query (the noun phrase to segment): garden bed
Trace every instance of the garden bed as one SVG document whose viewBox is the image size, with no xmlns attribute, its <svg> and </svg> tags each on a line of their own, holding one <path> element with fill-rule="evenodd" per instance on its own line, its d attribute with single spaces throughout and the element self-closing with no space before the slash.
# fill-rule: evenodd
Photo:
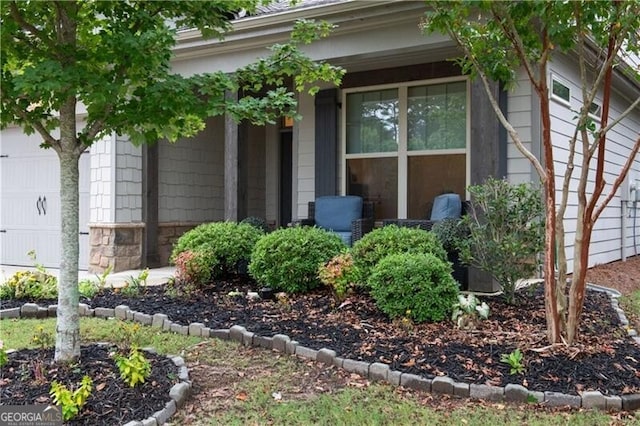
<svg viewBox="0 0 640 426">
<path fill-rule="evenodd" d="M 125 304 L 132 310 L 149 314 L 164 313 L 175 323 L 186 325 L 197 321 L 214 330 L 239 325 L 261 336 L 285 335 L 312 349 L 331 348 L 341 357 L 370 362 L 381 362 L 389 365 L 391 369 L 420 375 L 427 378 L 445 375 L 458 382 L 499 386 L 518 383 L 533 391 L 551 391 L 574 395 L 590 390 L 600 391 L 604 395 L 622 395 L 640 392 L 639 349 L 623 328 L 607 294 L 593 291 L 587 293 L 579 337 L 573 346 L 547 345 L 545 330 L 544 301 L 541 287 L 533 287 L 517 293 L 517 306 L 505 305 L 499 297 L 483 297 L 492 310 L 489 319 L 480 323 L 476 330 L 459 330 L 450 321 L 416 325 L 401 321 L 391 321 L 378 311 L 371 299 L 365 295 L 355 295 L 338 305 L 328 291 L 317 291 L 280 300 L 249 300 L 245 297 L 229 296 L 229 292 L 256 290 L 256 285 L 247 278 L 236 278 L 217 282 L 205 291 L 177 297 L 165 291 L 165 286 L 148 287 L 137 297 L 127 297 L 108 291 L 83 302 L 95 307 L 112 307 Z M 501 361 L 501 357 L 518 349 L 524 354 L 524 373 L 510 375 L 510 366 Z M 18 301 L 2 306 L 9 307 Z"/>
</svg>

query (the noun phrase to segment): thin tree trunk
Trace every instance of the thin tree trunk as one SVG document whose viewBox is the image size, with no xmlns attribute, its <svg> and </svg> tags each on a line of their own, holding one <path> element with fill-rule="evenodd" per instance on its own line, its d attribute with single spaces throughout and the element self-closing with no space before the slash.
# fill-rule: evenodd
<svg viewBox="0 0 640 426">
<path fill-rule="evenodd" d="M 558 303 L 555 261 L 556 243 L 556 220 L 555 175 L 552 143 L 551 138 L 551 128 L 545 69 L 541 67 L 539 84 L 534 86 L 539 96 L 542 121 L 542 130 L 545 176 L 544 182 L 545 210 L 545 237 L 544 260 L 544 280 L 545 308 L 547 327 L 547 337 L 550 344 L 561 342 L 562 323 Z"/>
<path fill-rule="evenodd" d="M 60 274 L 58 285 L 58 297 L 55 356 L 55 361 L 69 361 L 79 358 L 80 352 L 79 314 L 78 309 L 79 300 L 78 279 L 79 236 L 79 154 L 75 138 L 76 130 L 75 99 L 70 99 L 61 109 L 60 129 L 61 133 L 61 147 L 57 151 L 60 162 L 61 225 L 62 235 Z"/>
<path fill-rule="evenodd" d="M 572 344 L 577 336 L 578 326 L 584 303 L 584 299 L 586 288 L 586 273 L 588 268 L 589 248 L 592 230 L 592 224 L 587 219 L 582 222 L 579 220 L 577 226 L 575 242 L 574 265 L 569 298 L 569 307 L 567 329 L 567 343 Z"/>
</svg>

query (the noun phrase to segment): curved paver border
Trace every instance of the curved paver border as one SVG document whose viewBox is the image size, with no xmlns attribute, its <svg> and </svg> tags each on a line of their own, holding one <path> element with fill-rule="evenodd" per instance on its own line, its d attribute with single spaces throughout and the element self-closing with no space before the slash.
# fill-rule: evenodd
<svg viewBox="0 0 640 426">
<path fill-rule="evenodd" d="M 79 312 L 81 316 L 124 319 L 138 322 L 152 327 L 185 335 L 235 341 L 245 346 L 261 347 L 304 358 L 359 374 L 371 380 L 428 392 L 493 401 L 526 402 L 533 400 L 551 407 L 566 406 L 577 408 L 593 408 L 611 411 L 632 411 L 640 409 L 640 393 L 617 396 L 607 396 L 598 391 L 586 391 L 579 395 L 572 395 L 548 391 L 542 392 L 530 390 L 520 385 L 508 384 L 504 387 L 472 384 L 457 382 L 446 376 L 436 377 L 428 379 L 418 375 L 393 370 L 386 364 L 375 362 L 371 363 L 339 357 L 332 348 L 313 349 L 300 345 L 285 334 L 277 334 L 272 337 L 260 336 L 239 325 L 235 325 L 228 329 L 212 329 L 199 322 L 183 325 L 172 323 L 165 314 L 157 313 L 152 315 L 130 310 L 127 305 L 120 305 L 114 308 L 94 308 L 85 304 L 79 304 Z M 171 399 L 164 408 L 148 419 L 128 423 L 124 426 L 153 425 L 162 425 L 182 406 L 191 388 L 187 369 L 181 357 L 173 357 L 174 363 L 180 367 L 180 382 L 172 387 L 170 394 Z M 56 315 L 56 306 L 41 307 L 36 304 L 28 303 L 19 308 L 0 310 L 0 318 L 43 318 Z M 630 327 L 628 319 L 619 305 L 620 293 L 615 290 L 589 284 L 590 289 L 608 294 L 612 305 L 628 335 L 640 347 L 640 338 L 637 331 Z"/>
<path fill-rule="evenodd" d="M 169 392 L 169 398 L 165 405 L 162 409 L 157 411 L 151 416 L 142 420 L 136 420 L 128 422 L 123 426 L 156 426 L 165 424 L 176 412 L 178 408 L 181 408 L 184 404 L 191 391 L 192 384 L 189 378 L 189 374 L 188 369 L 183 358 L 176 355 L 166 355 L 178 369 L 178 382 L 172 386 Z M 19 308 L 0 310 L 0 319 L 9 318 L 44 318 L 56 316 L 56 305 L 51 305 L 46 308 L 40 307 L 36 304 L 28 303 Z M 89 317 L 93 316 L 105 318 L 115 317 L 115 310 L 108 308 L 97 308 L 93 309 L 87 305 L 80 304 L 79 308 L 81 316 Z M 146 347 L 141 350 L 150 353 L 157 354 L 157 351 L 152 347 Z M 145 324 L 140 318 L 135 319 L 132 314 L 132 319 Z M 100 344 L 109 344 L 107 343 L 97 343 Z"/>
</svg>

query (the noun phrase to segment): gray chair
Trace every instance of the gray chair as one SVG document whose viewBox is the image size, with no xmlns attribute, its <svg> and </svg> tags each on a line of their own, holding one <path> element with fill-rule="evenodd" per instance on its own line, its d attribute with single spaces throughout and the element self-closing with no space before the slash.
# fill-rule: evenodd
<svg viewBox="0 0 640 426">
<path fill-rule="evenodd" d="M 309 218 L 300 220 L 294 223 L 299 225 L 316 226 L 334 232 L 349 246 L 359 239 L 366 233 L 372 231 L 374 224 L 374 208 L 372 202 L 366 202 L 359 196 L 326 196 L 318 197 L 314 202 L 309 202 L 308 213 Z"/>
<path fill-rule="evenodd" d="M 424 230 L 430 230 L 434 223 L 449 218 L 459 218 L 463 213 L 463 204 L 460 195 L 453 193 L 447 193 L 434 197 L 433 205 L 429 219 L 383 219 L 383 225 L 390 225 L 392 224 L 403 227 L 417 227 Z"/>
</svg>

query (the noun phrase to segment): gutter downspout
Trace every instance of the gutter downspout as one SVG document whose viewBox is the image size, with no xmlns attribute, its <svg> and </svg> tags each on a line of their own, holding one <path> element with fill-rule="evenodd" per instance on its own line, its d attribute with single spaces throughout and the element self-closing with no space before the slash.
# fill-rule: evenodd
<svg viewBox="0 0 640 426">
<path fill-rule="evenodd" d="M 626 243 L 627 234 L 626 231 L 627 225 L 628 201 L 623 199 L 621 202 L 621 259 L 623 262 L 626 261 L 627 256 Z"/>
</svg>

